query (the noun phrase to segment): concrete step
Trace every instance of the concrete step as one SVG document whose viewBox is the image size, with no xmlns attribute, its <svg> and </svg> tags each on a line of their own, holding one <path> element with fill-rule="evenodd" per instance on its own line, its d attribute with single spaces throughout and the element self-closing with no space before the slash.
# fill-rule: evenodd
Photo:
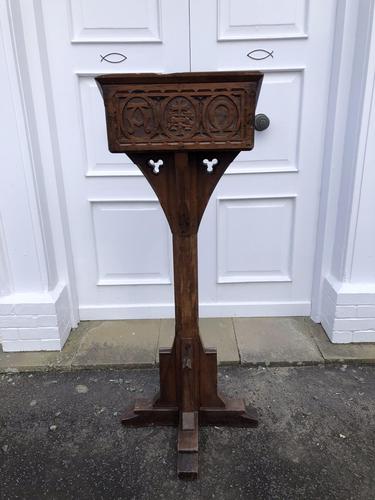
<svg viewBox="0 0 375 500">
<path fill-rule="evenodd" d="M 281 318 L 213 318 L 200 320 L 200 328 L 203 344 L 207 347 L 216 347 L 218 351 L 218 360 L 220 364 L 240 364 L 254 366 L 271 366 L 308 365 L 326 363 L 375 363 L 375 344 L 331 344 L 320 325 L 313 323 L 310 318 L 298 317 L 283 317 Z M 166 319 L 145 320 L 84 321 L 73 331 L 61 352 L 41 352 L 5 353 L 0 350 L 0 372 L 69 369 L 151 367 L 157 365 L 159 347 L 168 347 L 172 344 L 174 332 L 174 321 Z"/>
</svg>

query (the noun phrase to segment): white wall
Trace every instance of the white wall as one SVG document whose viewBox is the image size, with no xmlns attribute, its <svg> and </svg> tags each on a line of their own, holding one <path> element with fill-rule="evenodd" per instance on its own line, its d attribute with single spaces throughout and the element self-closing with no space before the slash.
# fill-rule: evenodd
<svg viewBox="0 0 375 500">
<path fill-rule="evenodd" d="M 19 3 L 2 1 L 0 5 L 0 92 L 3 97 L 0 132 L 0 166 L 1 170 L 0 201 L 0 336 L 4 351 L 35 350 L 60 350 L 76 320 L 71 292 L 61 250 L 61 214 L 56 203 L 58 199 L 56 179 L 49 162 L 54 160 L 47 157 L 45 143 L 50 150 L 53 146 L 48 131 L 49 119 L 36 113 L 43 113 L 43 107 L 34 99 L 28 67 L 31 61 L 25 49 L 22 26 L 17 8 Z M 38 128 L 37 118 L 44 121 L 46 131 Z M 39 87 L 39 95 L 44 99 L 43 87 Z"/>
<path fill-rule="evenodd" d="M 324 180 L 322 203 L 324 210 L 321 219 L 323 239 L 320 246 L 321 268 L 319 283 L 322 293 L 313 313 L 313 318 L 321 322 L 332 342 L 358 342 L 375 341 L 375 227 L 373 221 L 375 210 L 375 198 L 374 194 L 375 178 L 374 161 L 375 157 L 373 140 L 375 129 L 375 105 L 373 96 L 375 73 L 374 1 L 364 0 L 359 3 L 347 2 L 348 9 L 341 12 L 343 26 L 346 22 L 356 28 L 353 36 L 348 38 L 348 32 L 338 33 L 339 43 L 348 48 L 337 62 L 332 82 L 332 94 L 337 98 L 331 101 L 334 127 L 330 133 L 331 146 L 327 143 L 326 169 L 328 173 Z"/>
</svg>

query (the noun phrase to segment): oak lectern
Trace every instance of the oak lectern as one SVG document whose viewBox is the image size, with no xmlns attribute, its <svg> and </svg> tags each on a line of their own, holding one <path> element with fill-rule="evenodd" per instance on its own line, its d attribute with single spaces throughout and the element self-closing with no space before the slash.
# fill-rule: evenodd
<svg viewBox="0 0 375 500">
<path fill-rule="evenodd" d="M 198 283 L 197 232 L 204 210 L 215 187 L 228 166 L 242 150 L 251 150 L 254 145 L 255 109 L 263 77 L 259 72 L 238 71 L 162 74 L 115 74 L 99 76 L 96 80 L 104 99 L 109 149 L 112 153 L 126 153 L 140 169 L 157 195 L 173 235 L 175 315 L 175 336 L 172 349 L 160 349 L 160 391 L 153 400 L 137 400 L 134 406 L 126 412 L 122 419 L 124 425 L 140 426 L 155 425 L 178 425 L 178 454 L 177 469 L 179 477 L 196 478 L 198 473 L 198 425 L 231 425 L 243 427 L 255 427 L 258 423 L 256 409 L 245 407 L 243 399 L 229 399 L 217 393 L 217 349 L 203 347 L 198 327 Z"/>
</svg>

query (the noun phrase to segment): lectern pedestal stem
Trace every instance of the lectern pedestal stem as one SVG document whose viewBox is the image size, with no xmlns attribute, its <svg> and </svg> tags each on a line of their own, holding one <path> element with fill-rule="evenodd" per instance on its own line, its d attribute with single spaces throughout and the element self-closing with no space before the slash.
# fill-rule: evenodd
<svg viewBox="0 0 375 500">
<path fill-rule="evenodd" d="M 175 326 L 176 346 L 179 352 L 178 358 L 180 377 L 180 390 L 181 410 L 187 412 L 198 411 L 199 407 L 199 353 L 198 349 L 199 337 L 198 314 L 198 283 L 197 260 L 197 233 L 190 235 L 173 235 L 174 273 L 175 313 Z"/>
<path fill-rule="evenodd" d="M 175 317 L 176 327 L 176 335 L 181 338 L 190 338 L 198 336 L 198 278 L 197 245 L 197 234 L 193 234 L 187 236 L 173 235 L 174 274 Z"/>
</svg>

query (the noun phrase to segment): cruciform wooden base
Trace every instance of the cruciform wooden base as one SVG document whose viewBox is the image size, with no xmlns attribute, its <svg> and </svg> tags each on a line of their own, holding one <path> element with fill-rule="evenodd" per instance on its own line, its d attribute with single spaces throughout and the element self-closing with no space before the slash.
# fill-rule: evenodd
<svg viewBox="0 0 375 500">
<path fill-rule="evenodd" d="M 199 411 L 193 412 L 182 412 L 176 407 L 155 407 L 152 400 L 139 399 L 132 408 L 125 412 L 122 418 L 122 423 L 127 426 L 142 426 L 165 425 L 178 426 L 178 437 L 177 450 L 178 454 L 177 465 L 177 473 L 178 477 L 188 479 L 196 479 L 198 476 L 198 437 L 199 425 L 213 425 L 218 426 L 227 425 L 239 427 L 258 427 L 257 413 L 254 407 L 246 408 L 243 399 L 231 399 L 225 400 L 225 406 L 221 408 L 211 407 L 209 408 L 201 407 Z"/>
<path fill-rule="evenodd" d="M 258 427 L 258 421 L 256 409 L 252 407 L 246 407 L 243 399 L 233 399 L 225 398 L 217 393 L 217 358 L 216 349 L 204 349 L 198 336 L 197 343 L 199 366 L 199 386 L 200 402 L 196 411 L 184 411 L 179 408 L 177 386 L 178 374 L 176 370 L 176 350 L 177 338 L 172 349 L 160 349 L 160 393 L 152 400 L 138 399 L 133 406 L 124 413 L 121 420 L 123 425 L 130 426 L 138 426 L 167 425 L 178 426 L 178 437 L 177 450 L 178 454 L 177 467 L 178 478 L 195 479 L 198 475 L 198 437 L 199 425 L 212 425 L 219 426 L 226 425 L 240 427 Z M 183 370 L 192 370 L 188 365 Z"/>
</svg>

